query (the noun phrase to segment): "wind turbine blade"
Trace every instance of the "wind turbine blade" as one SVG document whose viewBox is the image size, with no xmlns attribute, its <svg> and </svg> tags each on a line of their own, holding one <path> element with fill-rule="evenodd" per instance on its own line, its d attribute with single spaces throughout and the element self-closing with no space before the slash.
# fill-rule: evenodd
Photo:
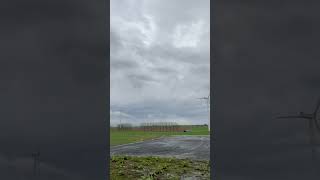
<svg viewBox="0 0 320 180">
<path fill-rule="evenodd" d="M 314 134 L 313 121 L 311 120 L 309 120 L 309 142 L 311 146 L 312 160 L 313 161 L 315 161 L 316 157 L 315 152 L 315 148 L 314 144 L 315 144 Z"/>
<path fill-rule="evenodd" d="M 317 116 L 320 116 L 320 109 L 319 111 L 320 105 L 320 98 L 319 96 L 316 107 L 315 106 L 315 110 L 313 114 L 314 122 L 317 130 L 320 132 L 320 124 L 319 126 L 320 117 Z"/>
<path fill-rule="evenodd" d="M 313 120 L 317 122 L 315 122 L 316 128 L 320 133 L 320 127 L 316 119 Z"/>
<path fill-rule="evenodd" d="M 310 119 L 310 117 L 306 116 L 278 116 L 277 119 Z"/>
<path fill-rule="evenodd" d="M 314 113 L 318 112 L 317 111 L 320 107 L 320 99 L 319 97 L 317 103 Z"/>
</svg>

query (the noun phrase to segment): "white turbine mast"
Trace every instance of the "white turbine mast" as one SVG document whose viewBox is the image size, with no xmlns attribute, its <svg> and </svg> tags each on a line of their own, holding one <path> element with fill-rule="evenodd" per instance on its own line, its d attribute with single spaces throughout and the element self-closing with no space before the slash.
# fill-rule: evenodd
<svg viewBox="0 0 320 180">
<path fill-rule="evenodd" d="M 206 97 L 202 97 L 197 99 L 205 100 L 206 102 L 207 109 L 208 115 L 208 131 L 210 131 L 210 94 Z"/>
</svg>

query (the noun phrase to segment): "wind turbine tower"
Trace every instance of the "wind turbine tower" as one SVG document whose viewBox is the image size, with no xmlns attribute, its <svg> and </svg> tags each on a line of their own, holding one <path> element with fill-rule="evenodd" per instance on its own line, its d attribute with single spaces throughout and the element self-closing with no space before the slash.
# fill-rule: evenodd
<svg viewBox="0 0 320 180">
<path fill-rule="evenodd" d="M 210 131 L 210 95 L 206 96 L 208 97 L 202 97 L 197 99 L 205 100 L 206 102 L 207 109 L 208 115 L 208 131 Z"/>
<path fill-rule="evenodd" d="M 34 160 L 33 174 L 35 179 L 38 177 L 40 169 L 39 170 L 40 166 L 39 168 L 40 163 L 39 162 L 40 152 L 36 152 L 32 153 L 32 156 Z"/>
</svg>

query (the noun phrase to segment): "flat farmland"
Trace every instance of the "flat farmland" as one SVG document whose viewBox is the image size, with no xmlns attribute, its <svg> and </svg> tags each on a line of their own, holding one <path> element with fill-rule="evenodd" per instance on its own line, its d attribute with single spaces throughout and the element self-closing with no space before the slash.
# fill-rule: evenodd
<svg viewBox="0 0 320 180">
<path fill-rule="evenodd" d="M 122 130 L 120 131 L 116 129 L 112 128 L 110 128 L 110 146 L 114 146 L 118 145 L 131 143 L 154 139 L 162 137 L 165 137 L 179 135 L 195 135 L 193 136 L 201 135 L 209 135 L 208 128 L 205 126 L 195 126 L 188 128 L 191 129 L 187 132 L 162 132 L 135 130 Z"/>
</svg>

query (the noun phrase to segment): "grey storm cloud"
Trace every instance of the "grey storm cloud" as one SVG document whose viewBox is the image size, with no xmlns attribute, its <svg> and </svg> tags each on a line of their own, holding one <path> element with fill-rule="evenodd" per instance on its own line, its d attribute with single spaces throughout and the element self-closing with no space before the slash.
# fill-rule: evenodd
<svg viewBox="0 0 320 180">
<path fill-rule="evenodd" d="M 110 74 L 111 78 L 110 87 L 110 91 L 111 113 L 118 112 L 129 115 L 122 118 L 126 121 L 137 125 L 142 122 L 149 121 L 175 121 L 180 123 L 195 124 L 200 124 L 207 123 L 207 115 L 205 103 L 196 98 L 209 95 L 210 80 L 209 76 L 210 72 L 210 13 L 209 9 L 210 1 L 206 0 L 196 1 L 184 1 L 178 0 L 167 2 L 159 0 L 153 1 L 141 0 L 134 3 L 128 0 L 122 1 L 111 0 L 111 6 L 110 23 L 111 27 L 110 40 Z M 114 125 L 118 123 L 122 116 L 118 114 L 111 117 L 111 124 Z"/>
<path fill-rule="evenodd" d="M 280 115 L 296 114 L 301 111 L 312 113 L 319 95 L 319 70 L 320 65 L 318 48 L 320 36 L 316 33 L 319 29 L 317 8 L 320 8 L 315 1 L 303 4 L 299 1 L 263 1 L 259 2 L 243 1 L 215 1 L 213 13 L 214 17 L 213 23 L 214 25 L 215 63 L 212 69 L 214 75 L 213 79 L 214 85 L 214 114 L 213 118 L 217 141 L 216 150 L 217 175 L 223 179 L 258 179 L 316 179 L 320 176 L 314 169 L 318 168 L 319 164 L 312 166 L 311 161 L 311 150 L 307 145 L 308 141 L 307 122 L 303 120 L 280 120 L 275 118 Z"/>
</svg>

